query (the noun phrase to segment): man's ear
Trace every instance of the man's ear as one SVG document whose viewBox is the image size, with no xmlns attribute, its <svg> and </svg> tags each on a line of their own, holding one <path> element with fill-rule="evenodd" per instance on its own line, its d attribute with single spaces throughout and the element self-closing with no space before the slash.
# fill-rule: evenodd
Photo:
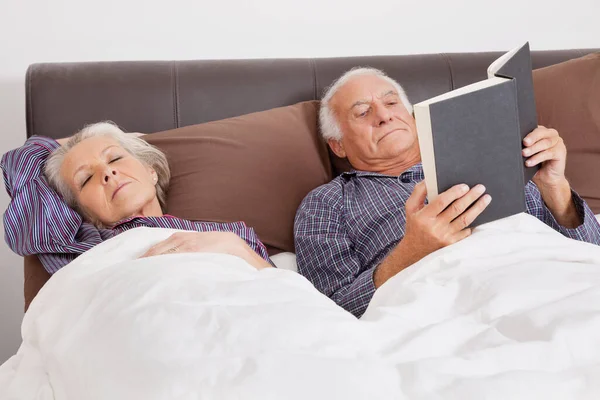
<svg viewBox="0 0 600 400">
<path fill-rule="evenodd" d="M 343 144 L 341 140 L 332 139 L 328 139 L 327 142 L 331 149 L 338 157 L 342 158 L 346 158 L 346 153 Z"/>
</svg>

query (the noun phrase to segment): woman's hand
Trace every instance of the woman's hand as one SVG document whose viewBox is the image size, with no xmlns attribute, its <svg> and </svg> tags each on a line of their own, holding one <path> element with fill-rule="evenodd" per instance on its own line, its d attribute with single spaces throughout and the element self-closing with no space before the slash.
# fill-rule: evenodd
<svg viewBox="0 0 600 400">
<path fill-rule="evenodd" d="M 176 232 L 167 239 L 154 245 L 145 253 L 140 258 L 169 254 L 200 252 L 204 252 L 228 254 L 240 257 L 256 268 L 261 269 L 266 268 L 271 266 L 247 245 L 247 243 L 238 236 L 233 233 L 227 232 Z"/>
</svg>

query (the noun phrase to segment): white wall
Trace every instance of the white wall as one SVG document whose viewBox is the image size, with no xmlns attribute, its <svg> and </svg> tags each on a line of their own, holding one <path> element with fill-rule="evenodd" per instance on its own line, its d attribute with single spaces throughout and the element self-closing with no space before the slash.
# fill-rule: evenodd
<svg viewBox="0 0 600 400">
<path fill-rule="evenodd" d="M 95 0 L 0 0 L 0 153 L 21 145 L 25 138 L 24 93 L 24 74 L 28 65 L 35 62 L 105 60 L 306 57 L 498 50 L 508 49 L 528 39 L 533 49 L 552 49 L 600 47 L 600 2 L 596 0 L 539 0 L 531 1 L 435 0 L 411 1 L 389 0 L 304 0 L 300 1 L 272 0 Z M 20 342 L 19 324 L 22 317 L 22 261 L 2 243 L 0 247 L 0 364 L 15 352 Z M 9 201 L 4 190 L 0 190 L 0 207 L 3 211 Z"/>
</svg>

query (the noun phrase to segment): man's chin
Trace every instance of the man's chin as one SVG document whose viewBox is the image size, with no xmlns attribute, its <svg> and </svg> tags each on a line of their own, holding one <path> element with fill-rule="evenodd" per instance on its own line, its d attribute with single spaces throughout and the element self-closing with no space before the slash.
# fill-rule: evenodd
<svg viewBox="0 0 600 400">
<path fill-rule="evenodd" d="M 407 156 L 411 148 L 410 144 L 406 143 L 406 141 L 396 141 L 396 142 L 385 145 L 386 151 L 385 149 L 385 153 L 391 158 L 395 158 L 400 157 Z"/>
</svg>

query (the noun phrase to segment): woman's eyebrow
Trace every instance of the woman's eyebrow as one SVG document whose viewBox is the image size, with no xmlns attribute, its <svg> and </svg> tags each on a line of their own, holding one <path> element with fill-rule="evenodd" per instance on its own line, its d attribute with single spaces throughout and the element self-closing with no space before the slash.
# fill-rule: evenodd
<svg viewBox="0 0 600 400">
<path fill-rule="evenodd" d="M 114 147 L 120 147 L 116 145 L 110 145 L 106 147 L 101 153 L 101 155 L 103 155 L 110 149 Z"/>
<path fill-rule="evenodd" d="M 73 175 L 74 178 L 81 170 L 86 168 L 87 166 L 88 168 L 88 164 L 87 163 L 78 167 L 75 171 Z M 102 156 L 110 149 L 114 147 L 120 147 L 116 145 L 110 145 L 105 148 L 104 148 L 100 154 Z"/>
</svg>

